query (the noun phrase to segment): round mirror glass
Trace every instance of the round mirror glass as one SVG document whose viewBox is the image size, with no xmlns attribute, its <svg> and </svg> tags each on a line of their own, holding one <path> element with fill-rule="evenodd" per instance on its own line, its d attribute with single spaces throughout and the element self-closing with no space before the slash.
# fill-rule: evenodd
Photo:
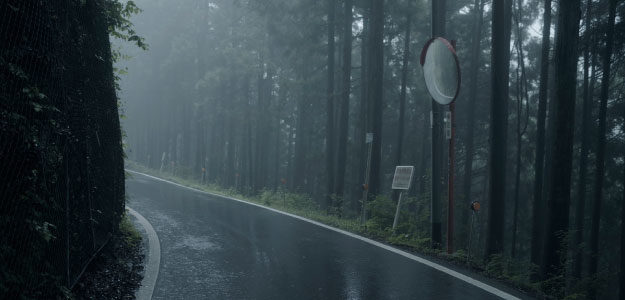
<svg viewBox="0 0 625 300">
<path fill-rule="evenodd" d="M 453 102 L 457 96 L 460 84 L 460 74 L 458 61 L 454 50 L 450 43 L 446 40 L 442 38 L 435 38 L 426 46 L 425 53 L 425 57 L 422 57 L 423 71 L 427 89 L 435 101 L 443 105 L 447 105 Z"/>
</svg>

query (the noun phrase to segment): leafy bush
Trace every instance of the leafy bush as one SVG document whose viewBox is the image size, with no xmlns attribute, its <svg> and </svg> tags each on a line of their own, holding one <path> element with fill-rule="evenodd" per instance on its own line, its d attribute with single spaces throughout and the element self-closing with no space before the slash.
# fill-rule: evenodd
<svg viewBox="0 0 625 300">
<path fill-rule="evenodd" d="M 383 195 L 379 195 L 372 201 L 368 203 L 367 207 L 367 211 L 370 216 L 369 220 L 367 222 L 367 227 L 372 229 L 384 231 L 389 231 L 393 223 L 396 206 L 391 199 Z"/>
</svg>

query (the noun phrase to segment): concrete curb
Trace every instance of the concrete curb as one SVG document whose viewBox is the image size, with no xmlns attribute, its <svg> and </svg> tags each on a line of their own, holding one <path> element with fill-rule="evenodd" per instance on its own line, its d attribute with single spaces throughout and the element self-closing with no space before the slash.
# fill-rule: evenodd
<svg viewBox="0 0 625 300">
<path fill-rule="evenodd" d="M 147 300 L 151 299 L 154 290 L 160 267 L 160 242 L 158 237 L 151 224 L 140 214 L 126 205 L 126 208 L 130 214 L 137 218 L 138 222 L 143 226 L 148 236 L 148 252 L 147 259 L 145 263 L 144 276 L 141 282 L 141 285 L 135 294 L 137 300 Z"/>
</svg>

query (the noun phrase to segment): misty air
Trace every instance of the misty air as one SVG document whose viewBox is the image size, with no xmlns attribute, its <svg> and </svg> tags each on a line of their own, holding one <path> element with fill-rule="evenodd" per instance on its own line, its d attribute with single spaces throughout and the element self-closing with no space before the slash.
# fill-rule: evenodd
<svg viewBox="0 0 625 300">
<path fill-rule="evenodd" d="M 0 299 L 592 299 L 625 300 L 625 12 L 625 0 L 296 0 L 0 0 Z"/>
</svg>

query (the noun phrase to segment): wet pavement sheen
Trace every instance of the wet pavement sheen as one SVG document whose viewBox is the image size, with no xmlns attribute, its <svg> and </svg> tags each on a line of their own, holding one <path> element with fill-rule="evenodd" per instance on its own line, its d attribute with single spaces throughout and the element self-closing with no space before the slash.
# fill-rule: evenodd
<svg viewBox="0 0 625 300">
<path fill-rule="evenodd" d="M 159 237 L 161 245 L 161 264 L 153 299 L 499 299 L 492 294 L 451 276 L 407 258 L 359 240 L 291 217 L 243 203 L 204 194 L 139 175 L 134 173 L 127 181 L 128 205 L 144 216 L 152 225 Z"/>
</svg>

